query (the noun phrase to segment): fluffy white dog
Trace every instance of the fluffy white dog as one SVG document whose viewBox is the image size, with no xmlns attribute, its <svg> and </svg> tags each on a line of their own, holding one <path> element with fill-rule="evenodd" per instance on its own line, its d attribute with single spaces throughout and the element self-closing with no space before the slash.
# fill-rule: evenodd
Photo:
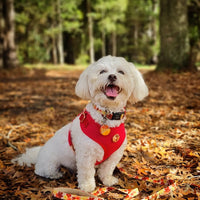
<svg viewBox="0 0 200 200">
<path fill-rule="evenodd" d="M 80 189 L 89 192 L 93 191 L 96 187 L 95 182 L 95 168 L 98 168 L 98 176 L 105 185 L 110 186 L 115 184 L 119 181 L 113 176 L 113 172 L 116 166 L 122 157 L 127 141 L 124 127 L 125 113 L 125 108 L 128 100 L 134 103 L 141 100 L 148 95 L 148 89 L 141 75 L 132 63 L 127 62 L 124 58 L 120 57 L 107 56 L 90 65 L 81 75 L 76 85 L 75 91 L 78 96 L 84 99 L 90 100 L 90 102 L 86 107 L 83 112 L 70 123 L 58 130 L 54 136 L 42 147 L 34 147 L 29 149 L 24 153 L 11 161 L 16 162 L 21 165 L 25 164 L 28 165 L 35 164 L 35 173 L 46 178 L 59 179 L 62 175 L 58 167 L 63 166 L 72 169 L 77 169 L 78 184 Z"/>
</svg>

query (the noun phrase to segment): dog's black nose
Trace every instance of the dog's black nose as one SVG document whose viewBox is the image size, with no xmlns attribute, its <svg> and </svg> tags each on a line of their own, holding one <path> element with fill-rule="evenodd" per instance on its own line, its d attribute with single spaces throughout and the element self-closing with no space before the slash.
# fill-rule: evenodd
<svg viewBox="0 0 200 200">
<path fill-rule="evenodd" d="M 113 82 L 117 79 L 116 75 L 112 74 L 111 73 L 108 77 L 108 79 L 112 82 Z"/>
</svg>

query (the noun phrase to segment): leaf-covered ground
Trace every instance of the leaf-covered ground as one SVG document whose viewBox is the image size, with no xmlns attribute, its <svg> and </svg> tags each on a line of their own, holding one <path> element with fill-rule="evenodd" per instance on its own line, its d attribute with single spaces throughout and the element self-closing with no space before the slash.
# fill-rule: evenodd
<svg viewBox="0 0 200 200">
<path fill-rule="evenodd" d="M 144 76 L 150 91 L 150 95 L 145 100 L 134 105 L 128 104 L 126 126 L 128 134 L 128 144 L 126 150 L 118 168 L 115 170 L 115 174 L 120 180 L 116 188 L 138 188 L 140 193 L 134 199 L 141 199 L 150 196 L 152 200 L 157 198 L 152 195 L 159 194 L 165 189 L 165 195 L 158 197 L 162 199 L 200 199 L 200 73 L 166 74 L 157 74 L 153 72 L 146 72 Z M 75 118 L 74 117 L 81 112 L 87 102 L 76 97 L 74 90 L 75 85 L 81 71 L 33 71 L 29 72 L 21 70 L 8 73 L 2 72 L 0 82 L 0 193 L 0 199 L 57 199 L 51 195 L 51 189 L 55 187 L 64 187 L 77 188 L 76 173 L 67 170 L 63 168 L 61 169 L 64 173 L 64 178 L 57 180 L 51 180 L 40 177 L 34 174 L 34 167 L 18 166 L 11 163 L 12 158 L 25 151 L 25 148 L 44 144 L 54 133 L 58 129 Z M 106 199 L 124 199 L 123 195 L 116 191 L 112 191 L 102 195 Z M 101 183 L 97 177 L 97 187 L 104 187 Z M 177 186 L 173 190 L 167 187 L 175 183 Z M 122 172 L 123 169 L 126 173 Z"/>
</svg>

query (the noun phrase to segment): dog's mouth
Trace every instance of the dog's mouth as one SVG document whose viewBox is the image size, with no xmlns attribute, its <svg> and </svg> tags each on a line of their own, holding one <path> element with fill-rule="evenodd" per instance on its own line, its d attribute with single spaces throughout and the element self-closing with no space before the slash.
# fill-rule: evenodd
<svg viewBox="0 0 200 200">
<path fill-rule="evenodd" d="M 119 86 L 112 84 L 108 84 L 104 87 L 103 91 L 107 98 L 113 100 L 116 98 L 121 91 L 121 88 Z"/>
</svg>

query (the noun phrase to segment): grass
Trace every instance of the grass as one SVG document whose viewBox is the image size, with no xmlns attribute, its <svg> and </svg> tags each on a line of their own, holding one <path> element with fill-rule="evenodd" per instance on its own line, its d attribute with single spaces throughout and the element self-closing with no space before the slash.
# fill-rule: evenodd
<svg viewBox="0 0 200 200">
<path fill-rule="evenodd" d="M 64 70 L 68 71 L 73 70 L 82 70 L 86 68 L 88 66 L 86 65 L 68 65 L 70 64 L 56 65 L 47 63 L 47 64 L 40 63 L 38 64 L 26 64 L 23 66 L 29 69 L 39 69 L 54 70 Z"/>
<path fill-rule="evenodd" d="M 44 64 L 41 63 L 37 64 L 26 64 L 23 66 L 29 69 L 38 69 L 55 70 L 64 70 L 68 71 L 73 70 L 84 70 L 88 65 L 84 64 L 86 65 L 72 65 L 66 64 L 60 65 L 48 64 L 50 63 Z M 135 65 L 138 69 L 153 70 L 155 69 L 155 65 L 146 65 L 135 63 Z"/>
<path fill-rule="evenodd" d="M 155 70 L 156 66 L 157 65 L 148 65 L 136 63 L 134 63 L 136 67 L 137 68 L 142 70 L 146 69 L 144 70 Z"/>
</svg>

